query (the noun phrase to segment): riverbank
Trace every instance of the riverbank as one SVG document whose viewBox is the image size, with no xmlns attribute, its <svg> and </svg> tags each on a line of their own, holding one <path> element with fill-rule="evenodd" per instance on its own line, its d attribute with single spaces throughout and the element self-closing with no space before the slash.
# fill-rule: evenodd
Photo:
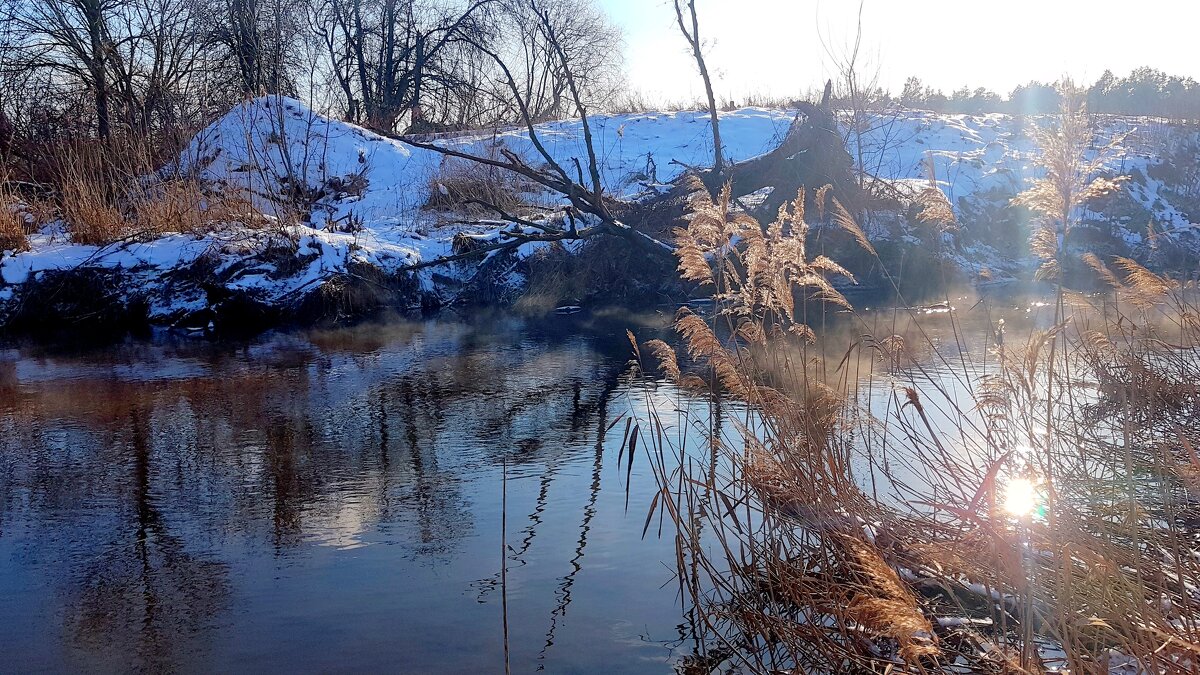
<svg viewBox="0 0 1200 675">
<path fill-rule="evenodd" d="M 410 312 L 454 305 L 512 306 L 524 303 L 543 310 L 562 305 L 685 300 L 692 292 L 679 284 L 669 258 L 656 263 L 603 238 L 586 242 L 530 242 L 510 250 L 448 260 L 496 242 L 500 224 L 469 201 L 480 189 L 534 211 L 558 208 L 560 199 L 514 179 L 319 115 L 292 99 L 269 97 L 245 102 L 198 134 L 176 161 L 146 179 L 145 198 L 167 200 L 184 184 L 210 216 L 180 232 L 160 223 L 152 230 L 120 222 L 98 240 L 82 238 L 76 225 L 42 205 L 12 203 L 30 230 L 23 246 L 0 255 L 0 331 L 11 333 L 164 327 L 186 331 L 239 330 L 352 321 L 386 312 Z M 905 296 L 935 295 L 939 285 L 1005 283 L 1032 276 L 1026 212 L 1008 203 L 1035 176 L 1033 132 L 1048 120 L 1000 115 L 967 116 L 896 110 L 890 123 L 860 137 L 873 195 L 863 227 L 892 276 L 814 226 L 810 244 L 840 261 L 867 287 L 900 288 Z M 1104 198 L 1073 233 L 1067 248 L 1131 257 L 1159 270 L 1188 270 L 1200 248 L 1196 218 L 1164 157 L 1197 132 L 1141 120 L 1110 118 L 1102 123 L 1106 137 L 1127 135 L 1106 170 L 1131 177 L 1118 195 Z M 596 116 L 591 120 L 604 188 L 622 204 L 660 198 L 686 166 L 703 166 L 708 155 L 705 112 Z M 747 108 L 720 116 L 727 157 L 735 160 L 758 156 L 777 146 L 795 115 L 794 111 Z M 527 133 L 512 129 L 437 137 L 442 146 L 487 158 L 505 151 L 533 157 Z M 931 229 L 914 214 L 915 197 L 932 179 L 953 207 L 959 223 L 953 231 Z M 565 165 L 585 152 L 577 120 L 537 126 L 549 153 Z M 639 224 L 668 239 L 674 221 Z M 846 133 L 852 155 L 858 156 L 858 135 Z"/>
</svg>

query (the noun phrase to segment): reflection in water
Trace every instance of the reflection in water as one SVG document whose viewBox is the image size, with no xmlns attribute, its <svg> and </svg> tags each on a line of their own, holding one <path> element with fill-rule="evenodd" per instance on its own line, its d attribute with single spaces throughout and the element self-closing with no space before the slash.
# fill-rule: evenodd
<svg viewBox="0 0 1200 675">
<path fill-rule="evenodd" d="M 81 573 L 77 599 L 67 601 L 71 631 L 79 644 L 109 660 L 119 660 L 127 650 L 149 670 L 168 670 L 177 657 L 185 657 L 189 636 L 208 626 L 212 617 L 223 605 L 229 591 L 224 564 L 189 554 L 183 540 L 168 531 L 150 490 L 153 460 L 148 412 L 136 405 L 129 412 L 130 477 L 132 522 L 117 525 L 98 556 L 88 561 Z"/>
<path fill-rule="evenodd" d="M 17 669 L 169 670 L 195 668 L 397 669 L 410 672 L 492 670 L 502 662 L 498 575 L 500 465 L 508 464 L 508 519 L 516 524 L 509 542 L 508 595 L 514 670 L 562 672 L 602 663 L 612 672 L 668 671 L 671 652 L 664 643 L 679 622 L 667 568 L 649 562 L 668 559 L 670 542 L 640 541 L 639 517 L 624 514 L 625 490 L 602 491 L 607 423 L 642 399 L 621 376 L 628 359 L 623 322 L 581 330 L 575 317 L 538 324 L 488 317 L 477 321 L 392 325 L 268 337 L 240 346 L 164 339 L 75 355 L 11 348 L 0 366 L 0 602 L 3 615 L 27 617 L 19 628 L 0 633 L 0 649 Z M 631 491 L 635 503 L 654 490 L 651 477 L 635 466 Z"/>
<path fill-rule="evenodd" d="M 591 522 L 596 513 L 596 503 L 600 490 L 603 453 L 603 436 L 601 432 L 595 445 L 595 458 L 593 463 L 587 503 L 583 511 L 583 517 L 579 529 L 579 538 L 569 563 L 571 570 L 561 578 L 555 593 L 557 602 L 551 614 L 550 625 L 547 631 L 545 644 L 538 656 L 538 670 L 544 670 L 546 653 L 554 644 L 555 633 L 558 627 L 560 618 L 564 617 L 571 602 L 571 589 L 579 572 L 582 568 L 581 563 L 587 544 L 587 539 Z M 604 419 L 601 415 L 600 423 L 603 427 Z"/>
<path fill-rule="evenodd" d="M 16 670 L 129 669 L 493 671 L 503 666 L 505 618 L 516 672 L 664 672 L 686 655 L 713 655 L 692 627 L 707 620 L 685 604 L 687 578 L 676 578 L 674 540 L 641 532 L 656 486 L 641 448 L 631 469 L 619 452 L 626 419 L 645 419 L 651 405 L 692 460 L 713 465 L 719 460 L 707 438 L 738 433 L 739 425 L 722 423 L 748 414 L 661 386 L 642 387 L 627 377 L 629 316 L 607 325 L 573 315 L 534 323 L 494 316 L 270 336 L 236 345 L 164 338 L 77 355 L 11 348 L 0 358 L 0 614 L 22 618 L 0 631 L 0 650 Z M 899 313 L 861 316 L 825 333 L 841 378 L 885 370 L 890 375 L 859 392 L 874 408 L 902 405 L 902 386 L 971 387 L 971 373 L 986 372 L 990 333 L 963 322 L 991 325 L 993 317 L 965 312 L 929 316 L 921 326 Z M 507 617 L 501 615 L 501 466 L 507 467 Z M 972 353 L 954 351 L 959 333 L 980 337 Z M 871 460 L 903 473 L 902 457 Z M 841 349 L 857 340 L 863 346 L 843 360 Z M 1008 331 L 1029 330 L 1011 313 Z M 684 428 L 687 419 L 711 422 Z"/>
</svg>

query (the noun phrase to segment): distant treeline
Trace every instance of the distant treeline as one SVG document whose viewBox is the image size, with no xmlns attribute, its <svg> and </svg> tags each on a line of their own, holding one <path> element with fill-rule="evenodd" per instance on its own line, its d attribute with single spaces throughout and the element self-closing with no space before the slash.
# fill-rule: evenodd
<svg viewBox="0 0 1200 675">
<path fill-rule="evenodd" d="M 1128 115 L 1140 115 L 1191 120 L 1200 119 L 1200 83 L 1189 77 L 1174 76 L 1150 67 L 1140 67 L 1125 77 L 1118 77 L 1108 70 L 1095 82 L 1086 88 L 1087 101 L 1091 112 Z M 918 77 L 909 77 L 897 101 L 904 106 L 941 112 L 969 114 L 996 112 L 1019 114 L 1038 114 L 1055 112 L 1061 103 L 1058 84 L 1033 82 L 1018 86 L 1005 97 L 989 89 L 962 87 L 948 95 L 925 85 Z"/>
</svg>

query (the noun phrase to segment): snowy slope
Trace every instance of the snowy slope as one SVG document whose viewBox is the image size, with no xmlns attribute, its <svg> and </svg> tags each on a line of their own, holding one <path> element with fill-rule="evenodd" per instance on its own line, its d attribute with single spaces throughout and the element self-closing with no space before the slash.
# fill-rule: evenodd
<svg viewBox="0 0 1200 675">
<path fill-rule="evenodd" d="M 868 173 L 897 183 L 920 182 L 923 187 L 929 176 L 928 163 L 932 160 L 936 180 L 953 205 L 990 194 L 1012 196 L 1027 188 L 1030 181 L 1043 175 L 1034 162 L 1037 153 L 1036 128 L 1055 123 L 1052 116 L 1015 117 L 1007 114 L 968 115 L 945 115 L 915 110 L 901 112 L 899 119 L 879 118 L 871 122 L 871 130 L 863 137 L 863 163 Z M 1164 147 L 1186 135 L 1197 139 L 1197 133 L 1145 118 L 1102 118 L 1096 131 L 1096 146 L 1105 146 L 1114 138 L 1124 139 L 1108 156 L 1104 167 L 1114 175 L 1142 175 L 1128 187 L 1133 198 L 1150 212 L 1158 228 L 1179 233 L 1200 227 L 1200 214 L 1186 214 L 1173 205 L 1163 183 L 1147 177 L 1149 167 L 1160 161 Z M 1127 241 L 1140 242 L 1147 223 L 1127 223 Z M 849 152 L 856 154 L 857 136 L 845 131 Z"/>
<path fill-rule="evenodd" d="M 351 212 L 378 230 L 393 226 L 407 227 L 421 219 L 420 210 L 429 197 L 430 182 L 444 163 L 441 155 L 389 139 L 350 124 L 326 119 L 292 99 L 262 98 L 243 104 L 199 134 L 181 157 L 181 169 L 199 169 L 203 177 L 258 195 L 262 209 L 270 211 L 269 197 L 276 196 L 280 185 L 293 177 L 310 186 L 321 186 L 331 180 L 345 181 L 360 174 L 370 185 L 362 196 L 325 200 L 320 222 L 343 222 Z M 649 162 L 657 166 L 656 177 L 664 183 L 684 171 L 678 163 L 703 166 L 712 154 L 707 113 L 683 112 L 656 114 L 590 117 L 602 181 L 610 192 L 629 197 L 642 189 L 632 178 L 646 173 Z M 757 109 L 746 109 L 723 115 L 722 134 L 728 156 L 741 160 L 771 150 L 786 132 L 794 113 Z M 500 144 L 530 158 L 539 159 L 523 128 L 500 131 L 463 134 L 437 141 L 445 146 L 471 154 L 494 157 Z M 579 120 L 539 124 L 538 132 L 544 146 L 558 162 L 568 167 L 572 158 L 587 158 Z"/>
<path fill-rule="evenodd" d="M 423 208 L 448 160 L 438 153 L 417 149 L 346 123 L 321 117 L 294 99 L 265 97 L 245 102 L 201 132 L 164 175 L 179 171 L 199 177 L 212 189 L 245 196 L 263 213 L 289 223 L 290 195 L 311 206 L 305 222 L 269 230 L 228 229 L 200 236 L 175 234 L 150 242 L 129 242 L 100 247 L 71 244 L 62 227 L 50 227 L 31 238 L 31 251 L 0 258 L 0 303 L 12 298 L 20 285 L 42 272 L 86 267 L 125 270 L 140 280 L 154 316 L 167 318 L 204 305 L 206 298 L 197 289 L 183 290 L 164 281 L 166 273 L 207 259 L 228 290 L 250 292 L 267 304 L 290 300 L 356 264 L 369 264 L 387 273 L 450 253 L 454 235 L 464 232 L 485 236 L 485 228 L 454 223 L 455 216 Z M 958 208 L 978 199 L 1007 199 L 1035 176 L 1032 126 L 1048 120 L 1015 118 L 1003 115 L 957 116 L 909 110 L 877 121 L 861 140 L 865 169 L 902 189 L 927 180 L 926 159 L 931 157 L 938 182 Z M 676 177 L 688 165 L 705 165 L 712 155 L 707 113 L 679 112 L 593 117 L 591 122 L 602 177 L 609 192 L 632 198 Z M 769 151 L 781 140 L 795 114 L 789 111 L 749 108 L 721 114 L 726 156 L 738 161 Z M 442 137 L 437 142 L 461 151 L 488 157 L 503 146 L 538 161 L 522 128 Z M 1124 152 L 1109 160 L 1115 173 L 1146 172 L 1174 130 L 1153 126 L 1131 135 Z M 1153 214 L 1161 229 L 1182 232 L 1198 228 L 1168 200 L 1163 184 L 1148 178 L 1130 186 L 1133 198 Z M 579 120 L 542 124 L 537 130 L 549 152 L 563 165 L 585 154 Z M 262 253 L 280 245 L 281 236 L 289 240 L 298 264 L 282 266 Z M 1120 235 L 1132 245 L 1140 242 L 1146 222 L 1126 222 Z M 1108 120 L 1102 135 L 1130 131 L 1137 120 Z M 434 272 L 426 269 L 419 278 L 426 291 L 437 294 Z M 858 156 L 857 136 L 846 133 L 851 154 Z M 442 278 L 456 274 L 451 269 L 437 272 Z"/>
</svg>

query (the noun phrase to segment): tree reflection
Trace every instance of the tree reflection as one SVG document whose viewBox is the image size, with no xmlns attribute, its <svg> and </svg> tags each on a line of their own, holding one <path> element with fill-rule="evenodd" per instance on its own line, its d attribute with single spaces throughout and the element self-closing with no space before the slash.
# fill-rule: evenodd
<svg viewBox="0 0 1200 675">
<path fill-rule="evenodd" d="M 597 510 L 608 402 L 618 388 L 624 360 L 599 358 L 588 341 L 527 333 L 493 334 L 494 326 L 373 329 L 368 340 L 344 340 L 326 332 L 316 343 L 288 334 L 241 347 L 171 344 L 80 355 L 17 355 L 22 367 L 0 363 L 0 429 L 13 431 L 0 437 L 0 527 L 16 519 L 27 524 L 29 544 L 47 550 L 43 557 L 0 562 L 0 575 L 12 564 L 33 568 L 56 594 L 65 650 L 80 668 L 170 671 L 198 662 L 239 618 L 230 611 L 252 591 L 232 570 L 253 566 L 278 569 L 323 547 L 358 546 L 382 539 L 395 544 L 404 565 L 448 562 L 463 552 L 478 524 L 474 506 L 499 494 L 493 480 L 502 459 L 536 479 L 537 487 L 509 558 L 522 565 L 551 515 L 568 517 L 571 532 L 554 542 L 568 548 L 543 596 L 552 605 L 545 647 L 551 646 L 571 599 Z M 588 470 L 582 511 L 553 509 L 554 487 L 573 463 Z M 480 581 L 482 602 L 494 579 Z M 321 607 L 312 607 L 309 620 L 319 624 Z"/>
<path fill-rule="evenodd" d="M 272 501 L 272 528 L 274 544 L 278 549 L 300 542 L 302 505 L 316 490 L 317 486 L 300 474 L 298 466 L 304 457 L 310 453 L 312 445 L 311 428 L 303 425 L 297 430 L 295 420 L 278 417 L 268 423 L 266 433 L 266 477 Z"/>
<path fill-rule="evenodd" d="M 128 668 L 158 671 L 176 670 L 203 644 L 196 639 L 200 632 L 213 626 L 214 618 L 227 602 L 229 594 L 226 564 L 190 553 L 183 538 L 172 533 L 165 524 L 152 488 L 156 478 L 155 451 L 150 428 L 150 411 L 137 404 L 129 412 L 127 448 L 129 452 L 130 517 L 123 518 L 100 551 L 87 562 L 81 572 L 75 598 L 69 604 L 68 623 L 77 646 Z"/>
</svg>

